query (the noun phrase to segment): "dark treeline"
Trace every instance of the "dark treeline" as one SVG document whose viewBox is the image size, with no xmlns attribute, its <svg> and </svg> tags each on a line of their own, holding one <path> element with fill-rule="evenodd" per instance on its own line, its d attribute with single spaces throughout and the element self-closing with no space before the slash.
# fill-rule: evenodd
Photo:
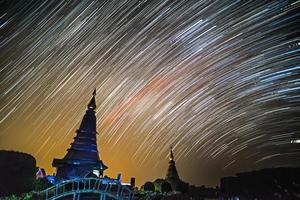
<svg viewBox="0 0 300 200">
<path fill-rule="evenodd" d="M 0 150 L 0 196 L 7 196 L 13 194 L 20 194 L 32 191 L 34 187 L 35 181 L 36 166 L 36 162 L 35 158 L 31 155 L 25 153 L 10 151 Z"/>
<path fill-rule="evenodd" d="M 282 199 L 287 200 L 293 200 L 300 199 L 300 167 L 283 167 L 281 168 L 269 168 L 256 171 L 245 172 L 236 174 L 236 176 L 232 177 L 225 177 L 221 179 L 221 192 L 223 196 L 228 198 L 237 196 L 243 199 L 274 200 L 278 200 Z"/>
</svg>

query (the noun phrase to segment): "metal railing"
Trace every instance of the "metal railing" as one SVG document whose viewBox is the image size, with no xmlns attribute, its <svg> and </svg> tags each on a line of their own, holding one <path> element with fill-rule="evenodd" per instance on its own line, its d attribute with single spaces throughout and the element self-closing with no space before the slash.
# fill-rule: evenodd
<svg viewBox="0 0 300 200">
<path fill-rule="evenodd" d="M 79 200 L 84 192 L 86 194 L 91 194 L 98 195 L 96 199 L 104 200 L 108 199 L 121 200 L 132 200 L 134 194 L 132 190 L 128 187 L 124 185 L 122 185 L 120 181 L 116 179 L 100 178 L 78 178 L 76 179 L 66 180 L 58 183 L 53 186 L 48 188 L 45 190 L 38 192 L 38 195 L 40 199 L 50 200 L 54 200 L 69 196 L 72 200 Z"/>
</svg>

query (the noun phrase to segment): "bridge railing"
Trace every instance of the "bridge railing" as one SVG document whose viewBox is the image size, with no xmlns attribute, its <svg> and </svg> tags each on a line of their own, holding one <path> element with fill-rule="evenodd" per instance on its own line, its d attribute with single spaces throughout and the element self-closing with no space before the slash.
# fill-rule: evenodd
<svg viewBox="0 0 300 200">
<path fill-rule="evenodd" d="M 99 178 L 79 178 L 75 179 L 67 180 L 62 181 L 47 189 L 42 191 L 38 192 L 38 196 L 42 199 L 51 200 L 58 199 L 65 196 L 73 195 L 75 200 L 75 196 L 82 193 L 89 193 L 100 194 L 101 200 L 106 199 L 106 195 L 107 196 L 113 199 L 120 200 L 118 199 L 131 200 L 133 197 L 133 191 L 128 187 L 121 184 L 119 180 L 115 179 Z"/>
</svg>

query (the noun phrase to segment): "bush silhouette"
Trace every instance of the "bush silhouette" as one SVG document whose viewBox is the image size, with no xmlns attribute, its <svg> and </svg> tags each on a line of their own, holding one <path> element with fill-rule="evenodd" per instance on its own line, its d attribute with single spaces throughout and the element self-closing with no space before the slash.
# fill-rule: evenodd
<svg viewBox="0 0 300 200">
<path fill-rule="evenodd" d="M 153 183 L 151 182 L 146 182 L 143 187 L 144 191 L 149 191 L 154 192 L 155 191 L 155 187 Z"/>
</svg>

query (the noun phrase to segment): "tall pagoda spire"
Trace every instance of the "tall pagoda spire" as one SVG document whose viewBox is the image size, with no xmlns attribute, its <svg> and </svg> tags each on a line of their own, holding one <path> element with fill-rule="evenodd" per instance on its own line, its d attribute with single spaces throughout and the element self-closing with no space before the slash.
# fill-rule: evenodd
<svg viewBox="0 0 300 200">
<path fill-rule="evenodd" d="M 96 103 L 95 99 L 96 93 L 96 89 L 94 89 L 93 95 L 87 107 L 89 109 L 91 109 L 95 110 L 96 108 Z"/>
<path fill-rule="evenodd" d="M 96 104 L 95 97 L 96 93 L 96 89 L 95 89 L 92 97 L 87 107 L 87 109 L 79 128 L 76 132 L 76 135 L 69 149 L 67 149 L 67 153 L 63 159 L 54 159 L 52 165 L 57 168 L 56 177 L 62 179 L 68 179 L 80 177 L 95 176 L 103 176 L 103 171 L 107 168 L 99 157 L 99 151 L 98 153 L 96 134 L 97 136 L 96 125 L 96 118 L 95 114 Z"/>
<path fill-rule="evenodd" d="M 180 179 L 176 168 L 175 163 L 172 146 L 170 148 L 169 160 L 169 164 L 165 180 L 171 185 L 173 191 L 181 192 L 185 192 L 187 190 L 188 186 L 188 184 L 184 182 Z"/>
<path fill-rule="evenodd" d="M 175 165 L 175 161 L 174 159 L 172 145 L 170 148 L 170 156 L 169 165 L 166 177 L 166 179 L 171 181 L 177 179 L 179 179 L 178 173 Z"/>
<path fill-rule="evenodd" d="M 170 161 L 174 161 L 174 158 L 172 148 L 172 144 L 170 147 Z"/>
</svg>

